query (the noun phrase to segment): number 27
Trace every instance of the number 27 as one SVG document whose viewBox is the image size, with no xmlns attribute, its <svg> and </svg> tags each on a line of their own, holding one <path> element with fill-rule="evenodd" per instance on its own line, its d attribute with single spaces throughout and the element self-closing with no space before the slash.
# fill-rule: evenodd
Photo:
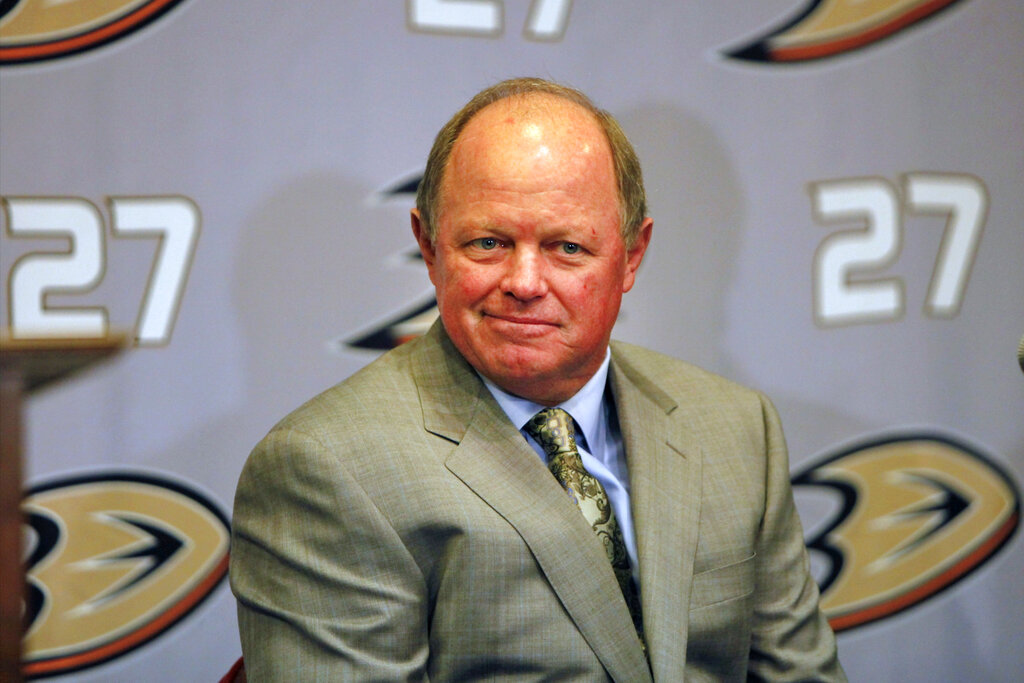
<svg viewBox="0 0 1024 683">
<path fill-rule="evenodd" d="M 418 31 L 438 31 L 472 35 L 497 35 L 501 33 L 503 22 L 503 3 L 498 0 L 407 0 L 407 14 L 410 27 Z M 524 30 L 526 37 L 536 40 L 557 40 L 565 33 L 573 0 L 533 0 Z"/>
<path fill-rule="evenodd" d="M 68 238 L 70 242 L 67 252 L 31 252 L 21 257 L 10 270 L 8 294 L 11 336 L 15 338 L 40 338 L 66 336 L 100 338 L 109 335 L 107 312 L 103 307 L 47 307 L 47 297 L 51 294 L 83 294 L 95 288 L 102 280 L 106 263 L 103 220 L 96 206 L 87 200 L 73 197 L 21 198 L 2 198 L 9 233 L 16 238 Z M 159 242 L 136 328 L 136 344 L 149 346 L 166 344 L 169 340 L 197 241 L 200 221 L 198 208 L 190 199 L 179 196 L 111 198 L 109 202 L 112 233 L 118 237 L 155 237 Z"/>
<path fill-rule="evenodd" d="M 865 223 L 865 229 L 834 232 L 822 241 L 815 255 L 813 272 L 814 310 L 818 324 L 826 326 L 897 319 L 903 310 L 903 282 L 897 278 L 850 278 L 889 266 L 898 258 L 902 238 L 901 209 L 898 190 L 882 178 L 854 178 L 816 183 L 810 187 L 814 214 L 818 222 L 827 224 L 860 220 Z M 904 177 L 905 206 L 915 213 L 937 213 L 949 215 L 925 304 L 925 313 L 937 317 L 954 317 L 959 312 L 984 225 L 988 202 L 984 184 L 974 176 L 954 174 L 912 173 Z"/>
</svg>

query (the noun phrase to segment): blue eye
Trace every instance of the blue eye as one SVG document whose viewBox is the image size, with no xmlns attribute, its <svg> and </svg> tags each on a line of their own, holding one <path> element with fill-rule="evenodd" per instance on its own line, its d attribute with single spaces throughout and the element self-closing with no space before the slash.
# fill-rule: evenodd
<svg viewBox="0 0 1024 683">
<path fill-rule="evenodd" d="M 480 238 L 475 240 L 475 244 L 482 249 L 487 250 L 491 250 L 495 249 L 499 245 L 498 241 L 494 238 Z"/>
<path fill-rule="evenodd" d="M 562 246 L 564 253 L 569 254 L 578 254 L 581 248 L 578 244 L 570 242 L 565 242 Z"/>
</svg>

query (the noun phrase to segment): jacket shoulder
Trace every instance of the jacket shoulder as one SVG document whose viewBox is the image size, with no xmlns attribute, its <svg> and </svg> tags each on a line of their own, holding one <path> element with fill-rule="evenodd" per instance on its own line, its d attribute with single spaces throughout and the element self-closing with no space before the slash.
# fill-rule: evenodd
<svg viewBox="0 0 1024 683">
<path fill-rule="evenodd" d="M 419 404 L 417 390 L 411 369 L 411 359 L 417 351 L 417 343 L 413 341 L 385 353 L 348 377 L 308 400 L 281 419 L 271 430 L 289 429 L 319 436 L 323 430 L 345 425 L 351 426 L 366 421 L 379 422 L 381 414 L 388 414 L 400 421 L 402 415 L 419 414 Z"/>
<path fill-rule="evenodd" d="M 702 396 L 704 400 L 710 400 L 717 396 L 731 402 L 752 400 L 760 402 L 764 396 L 759 391 L 687 362 L 656 351 L 625 342 L 613 341 L 611 345 L 614 361 L 624 374 L 641 388 L 662 392 L 676 401 L 685 401 L 696 395 Z"/>
</svg>

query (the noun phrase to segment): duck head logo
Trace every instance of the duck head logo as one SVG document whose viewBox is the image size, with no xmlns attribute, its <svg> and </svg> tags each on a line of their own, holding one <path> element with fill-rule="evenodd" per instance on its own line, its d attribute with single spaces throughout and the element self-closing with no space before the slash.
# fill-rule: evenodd
<svg viewBox="0 0 1024 683">
<path fill-rule="evenodd" d="M 229 529 L 227 519 L 209 499 L 185 484 L 149 474 L 115 472 L 63 478 L 32 488 L 21 506 L 28 522 L 29 554 L 26 572 L 26 634 L 23 646 L 23 674 L 29 678 L 62 674 L 86 668 L 125 654 L 164 633 L 208 597 L 225 576 L 228 564 Z"/>
<path fill-rule="evenodd" d="M 765 63 L 803 62 L 836 56 L 869 46 L 882 40 L 896 35 L 963 0 L 810 0 L 794 18 L 742 47 L 727 52 L 727 56 L 737 59 Z"/>
<path fill-rule="evenodd" d="M 106 0 L 102 1 L 82 0 L 0 0 L 0 65 L 33 62 L 58 58 L 92 49 L 130 34 L 162 16 L 183 0 Z"/>
<path fill-rule="evenodd" d="M 1019 524 L 1021 494 L 1006 473 L 976 449 L 950 437 L 925 434 L 882 439 L 845 449 L 793 478 L 795 487 L 824 487 L 839 494 L 840 510 L 828 526 L 807 543 L 816 559 L 825 558 L 827 569 L 820 583 L 822 608 L 836 632 L 880 620 L 923 602 L 958 582 L 992 558 L 1009 540 Z"/>
</svg>

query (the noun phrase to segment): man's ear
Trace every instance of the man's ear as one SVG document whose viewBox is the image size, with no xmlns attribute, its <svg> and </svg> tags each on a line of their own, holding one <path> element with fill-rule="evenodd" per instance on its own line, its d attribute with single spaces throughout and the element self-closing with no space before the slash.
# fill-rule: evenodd
<svg viewBox="0 0 1024 683">
<path fill-rule="evenodd" d="M 635 281 L 636 273 L 639 268 L 651 239 L 653 228 L 653 219 L 645 216 L 633 245 L 628 250 L 626 256 L 626 276 L 623 283 L 623 293 L 628 292 L 632 287 Z"/>
<path fill-rule="evenodd" d="M 435 246 L 427 233 L 426 227 L 418 209 L 414 208 L 411 211 L 411 228 L 420 250 L 422 256 L 430 272 L 432 274 L 436 253 Z"/>
</svg>

